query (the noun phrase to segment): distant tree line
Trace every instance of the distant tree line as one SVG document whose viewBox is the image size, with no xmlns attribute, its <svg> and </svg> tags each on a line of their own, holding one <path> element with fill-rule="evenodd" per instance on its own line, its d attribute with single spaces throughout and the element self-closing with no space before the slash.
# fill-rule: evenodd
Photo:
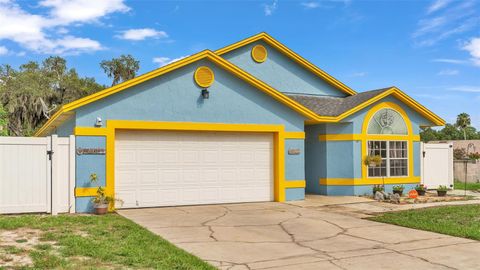
<svg viewBox="0 0 480 270">
<path fill-rule="evenodd" d="M 480 132 L 471 126 L 471 121 L 470 116 L 466 113 L 462 113 L 457 116 L 457 121 L 453 124 L 446 124 L 442 129 L 438 130 L 433 129 L 429 127 L 423 128 L 420 134 L 421 139 L 423 142 L 436 141 L 461 140 L 480 140 Z"/>
<path fill-rule="evenodd" d="M 39 63 L 35 61 L 31 61 L 22 65 L 17 69 L 6 64 L 0 66 L 0 136 L 29 136 L 47 121 L 50 116 L 63 105 L 72 101 L 101 90 L 107 87 L 96 82 L 94 78 L 80 77 L 74 68 L 68 68 L 66 60 L 62 57 L 52 56 Z M 100 66 L 112 80 L 112 85 L 134 78 L 139 68 L 139 62 L 130 55 L 121 55 L 120 57 L 102 61 Z"/>
</svg>

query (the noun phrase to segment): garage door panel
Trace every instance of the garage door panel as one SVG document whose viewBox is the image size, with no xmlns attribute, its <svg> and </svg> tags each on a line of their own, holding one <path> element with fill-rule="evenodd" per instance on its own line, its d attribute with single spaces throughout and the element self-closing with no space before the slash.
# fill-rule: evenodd
<svg viewBox="0 0 480 270">
<path fill-rule="evenodd" d="M 116 134 L 115 183 L 117 196 L 125 201 L 124 208 L 222 203 L 260 201 L 273 201 L 273 134 L 232 133 L 220 132 L 191 132 L 121 131 Z"/>
</svg>

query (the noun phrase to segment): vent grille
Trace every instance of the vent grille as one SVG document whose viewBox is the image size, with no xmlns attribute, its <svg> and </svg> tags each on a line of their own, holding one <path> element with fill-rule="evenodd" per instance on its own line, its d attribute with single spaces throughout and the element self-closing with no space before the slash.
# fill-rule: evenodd
<svg viewBox="0 0 480 270">
<path fill-rule="evenodd" d="M 204 66 L 202 66 L 196 69 L 194 76 L 195 81 L 200 87 L 204 87 L 204 88 L 208 87 L 212 85 L 214 81 L 214 74 L 212 70 L 208 67 Z"/>
<path fill-rule="evenodd" d="M 260 63 L 264 62 L 267 58 L 267 50 L 264 46 L 260 45 L 257 45 L 253 47 L 251 53 L 252 57 L 255 62 Z"/>
</svg>

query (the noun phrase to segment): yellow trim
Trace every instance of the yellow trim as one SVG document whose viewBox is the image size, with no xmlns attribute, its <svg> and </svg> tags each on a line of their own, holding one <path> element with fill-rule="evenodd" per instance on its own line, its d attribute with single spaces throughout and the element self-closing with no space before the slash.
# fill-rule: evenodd
<svg viewBox="0 0 480 270">
<path fill-rule="evenodd" d="M 207 59 L 213 63 L 221 67 L 227 71 L 272 97 L 276 100 L 304 116 L 305 118 L 313 120 L 318 118 L 317 114 L 278 91 L 265 83 L 239 68 L 233 64 L 208 50 L 206 50 L 196 54 L 137 77 L 114 86 L 64 105 L 53 115 L 49 121 L 36 132 L 34 136 L 41 136 L 46 134 L 52 126 L 60 124 L 55 122 L 58 117 L 63 114 L 69 112 L 78 108 L 134 86 L 146 81 L 202 59 Z"/>
<path fill-rule="evenodd" d="M 286 180 L 285 183 L 285 188 L 305 188 L 306 186 L 306 181 L 304 180 Z"/>
<path fill-rule="evenodd" d="M 351 95 L 355 95 L 357 93 L 355 91 L 344 84 L 313 64 L 308 61 L 284 45 L 267 34 L 263 32 L 258 34 L 225 47 L 215 51 L 216 54 L 221 55 L 259 40 L 262 40 L 283 54 L 299 64 L 325 81 L 341 91 L 347 94 Z"/>
<path fill-rule="evenodd" d="M 268 53 L 267 49 L 263 46 L 259 44 L 255 46 L 251 49 L 251 56 L 254 61 L 258 63 L 262 63 L 267 59 Z M 261 58 L 257 57 L 256 52 L 258 52 L 258 50 L 263 50 L 265 54 L 263 58 Z"/>
<path fill-rule="evenodd" d="M 420 177 L 415 176 L 413 177 L 406 177 L 386 178 L 382 179 L 382 178 L 328 178 L 320 178 L 319 181 L 320 185 L 326 185 L 349 186 L 367 185 L 384 184 L 413 184 L 420 183 Z"/>
<path fill-rule="evenodd" d="M 212 123 L 180 122 L 160 122 L 121 120 L 107 120 L 106 128 L 95 128 L 77 127 L 74 132 L 84 135 L 96 136 L 101 134 L 106 136 L 106 183 L 105 190 L 107 195 L 115 195 L 115 189 L 115 135 L 117 130 L 164 130 L 187 131 L 197 131 L 234 132 L 261 132 L 274 134 L 274 197 L 275 201 L 285 201 L 285 190 L 286 186 L 285 179 L 285 133 L 283 125 L 253 124 L 234 124 Z M 80 194 L 87 194 L 86 191 L 79 189 Z M 299 136 L 299 133 L 294 134 Z"/>
<path fill-rule="evenodd" d="M 98 187 L 79 187 L 75 188 L 75 196 L 77 197 L 81 197 L 96 196 L 98 188 Z"/>
<path fill-rule="evenodd" d="M 108 132 L 109 131 L 105 128 L 101 128 L 85 127 L 75 127 L 74 130 L 74 135 L 79 136 L 85 135 L 88 136 L 106 136 Z"/>
<path fill-rule="evenodd" d="M 285 139 L 305 139 L 305 132 L 285 132 Z"/>
<path fill-rule="evenodd" d="M 319 140 L 322 141 L 360 141 L 364 140 L 368 137 L 369 140 L 405 140 L 420 141 L 420 135 L 370 135 L 366 136 L 362 134 L 326 134 L 322 135 L 319 135 Z"/>
<path fill-rule="evenodd" d="M 205 88 L 206 88 L 210 87 L 213 83 L 215 79 L 214 73 L 209 67 L 205 66 L 201 66 L 196 69 L 194 73 L 194 79 L 198 86 Z M 202 81 L 202 78 L 199 77 L 199 74 L 201 71 L 210 73 L 211 79 L 210 81 Z"/>
</svg>

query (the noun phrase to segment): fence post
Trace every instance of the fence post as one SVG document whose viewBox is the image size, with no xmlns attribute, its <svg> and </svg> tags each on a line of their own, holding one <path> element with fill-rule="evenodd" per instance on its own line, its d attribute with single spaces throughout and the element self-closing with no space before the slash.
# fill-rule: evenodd
<svg viewBox="0 0 480 270">
<path fill-rule="evenodd" d="M 75 181 L 76 175 L 75 171 L 76 165 L 76 151 L 75 136 L 70 134 L 69 139 L 69 203 L 70 207 L 69 212 L 71 213 L 75 213 L 75 207 L 76 209 L 75 200 Z"/>
<path fill-rule="evenodd" d="M 46 213 L 51 213 L 52 207 L 51 208 L 52 202 L 52 181 L 51 183 L 52 176 L 52 172 L 51 168 L 52 164 L 52 155 L 48 152 L 52 150 L 52 143 L 51 136 L 47 136 L 46 138 L 45 136 L 46 142 L 46 148 L 47 152 L 44 154 L 47 156 L 46 169 L 47 174 L 46 177 L 46 206 Z"/>
<path fill-rule="evenodd" d="M 56 215 L 58 214 L 59 194 L 58 171 L 58 136 L 56 135 L 51 135 L 51 149 L 52 153 L 51 164 L 51 195 L 51 213 L 52 215 Z"/>
</svg>

